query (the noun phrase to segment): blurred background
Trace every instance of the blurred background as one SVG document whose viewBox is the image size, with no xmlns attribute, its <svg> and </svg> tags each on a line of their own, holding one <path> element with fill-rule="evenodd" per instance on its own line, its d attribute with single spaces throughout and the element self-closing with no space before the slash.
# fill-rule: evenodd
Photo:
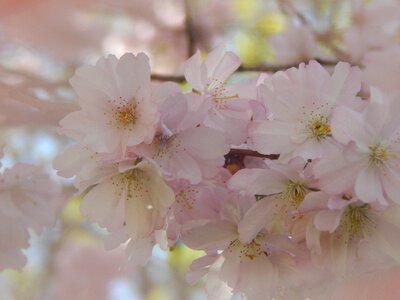
<svg viewBox="0 0 400 300">
<path fill-rule="evenodd" d="M 51 167 L 52 161 L 71 141 L 57 134 L 57 124 L 62 117 L 76 108 L 75 95 L 68 83 L 75 69 L 83 64 L 94 63 L 101 55 L 114 54 L 119 57 L 126 52 L 145 52 L 150 58 L 155 77 L 182 75 L 183 62 L 199 49 L 205 53 L 221 43 L 241 57 L 245 70 L 266 71 L 316 58 L 331 64 L 342 59 L 358 65 L 367 51 L 400 42 L 398 1 L 328 0 L 186 0 L 0 0 L 0 145 L 4 145 L 3 169 L 20 162 L 42 165 L 52 176 L 56 176 Z M 75 197 L 71 180 L 64 180 L 64 196 L 59 204 L 61 216 L 56 227 L 39 236 L 31 234 L 30 248 L 25 251 L 29 259 L 28 265 L 21 271 L 6 270 L 0 274 L 0 300 L 67 300 L 195 300 L 206 299 L 200 286 L 189 286 L 185 281 L 185 274 L 191 261 L 202 254 L 177 244 L 168 253 L 154 249 L 154 257 L 147 268 L 133 272 L 121 272 L 119 267 L 124 257 L 123 248 L 105 252 L 102 241 L 106 233 L 100 228 L 84 220 L 79 211 L 79 198 Z M 240 76 L 254 76 L 259 73 L 248 72 Z"/>
</svg>

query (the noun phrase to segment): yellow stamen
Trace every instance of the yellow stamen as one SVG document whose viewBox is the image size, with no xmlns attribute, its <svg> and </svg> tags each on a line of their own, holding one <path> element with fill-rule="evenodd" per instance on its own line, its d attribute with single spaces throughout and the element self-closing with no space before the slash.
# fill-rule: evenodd
<svg viewBox="0 0 400 300">
<path fill-rule="evenodd" d="M 367 203 L 363 205 L 359 206 L 352 205 L 348 206 L 344 212 L 342 217 L 341 224 L 344 228 L 350 234 L 352 238 L 364 238 L 367 232 L 370 225 L 372 225 L 372 221 L 369 216 L 370 207 Z"/>
<path fill-rule="evenodd" d="M 374 165 L 382 165 L 388 158 L 388 154 L 385 148 L 380 145 L 381 144 L 375 144 L 377 145 L 370 146 L 369 149 L 370 150 L 369 157 L 369 162 Z"/>
<path fill-rule="evenodd" d="M 136 117 L 135 114 L 135 110 L 133 106 L 128 105 L 126 106 L 125 106 L 116 111 L 115 116 L 116 114 L 116 119 L 119 125 L 121 125 L 124 127 L 125 127 L 130 124 L 134 124 L 135 122 Z"/>
<path fill-rule="evenodd" d="M 295 182 L 290 180 L 286 187 L 286 190 L 282 192 L 282 197 L 290 202 L 290 203 L 294 208 L 298 208 L 304 199 L 305 195 L 307 194 L 309 190 L 308 189 L 304 184 L 299 182 Z"/>
<path fill-rule="evenodd" d="M 323 141 L 325 139 L 330 136 L 331 136 L 331 131 L 328 120 L 326 117 L 319 117 L 321 118 L 309 120 L 310 121 L 307 126 L 307 130 L 309 137 L 310 138 L 315 139 L 319 142 Z"/>
</svg>

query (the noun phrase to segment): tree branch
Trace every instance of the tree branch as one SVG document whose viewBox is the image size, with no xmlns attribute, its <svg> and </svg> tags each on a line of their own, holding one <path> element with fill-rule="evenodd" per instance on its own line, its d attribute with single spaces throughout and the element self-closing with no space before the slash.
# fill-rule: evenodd
<svg viewBox="0 0 400 300">
<path fill-rule="evenodd" d="M 265 72 L 274 73 L 278 71 L 285 70 L 294 67 L 298 67 L 301 62 L 293 64 L 279 65 L 265 65 L 267 64 L 252 66 L 240 66 L 235 72 L 260 72 L 258 73 Z M 156 74 L 152 74 L 151 77 L 152 80 L 161 81 L 169 81 L 176 82 L 180 83 L 185 81 L 185 77 L 182 75 L 172 75 Z M 318 59 L 316 59 L 320 64 L 326 67 L 331 67 L 336 65 L 338 63 L 335 61 L 329 61 Z"/>
<path fill-rule="evenodd" d="M 279 158 L 279 154 L 272 154 L 268 155 L 266 154 L 262 154 L 256 151 L 245 149 L 237 149 L 234 148 L 230 149 L 229 153 L 224 156 L 227 158 L 236 156 L 235 157 L 245 158 L 244 157 L 246 156 L 259 157 L 259 158 L 275 160 Z"/>
</svg>

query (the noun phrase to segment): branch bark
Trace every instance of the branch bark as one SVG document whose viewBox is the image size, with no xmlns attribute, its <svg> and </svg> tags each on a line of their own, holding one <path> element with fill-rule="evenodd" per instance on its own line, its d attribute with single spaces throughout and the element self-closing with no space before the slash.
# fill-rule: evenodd
<svg viewBox="0 0 400 300">
<path fill-rule="evenodd" d="M 256 72 L 261 73 L 263 72 L 274 73 L 278 71 L 285 70 L 294 67 L 298 67 L 301 62 L 293 64 L 279 65 L 265 65 L 267 64 L 252 66 L 240 66 L 235 72 Z M 152 74 L 150 79 L 157 81 L 169 81 L 176 82 L 180 83 L 185 81 L 185 77 L 182 75 L 176 75 Z M 331 67 L 336 65 L 338 61 L 331 61 L 316 59 L 320 64 L 326 67 Z"/>
</svg>

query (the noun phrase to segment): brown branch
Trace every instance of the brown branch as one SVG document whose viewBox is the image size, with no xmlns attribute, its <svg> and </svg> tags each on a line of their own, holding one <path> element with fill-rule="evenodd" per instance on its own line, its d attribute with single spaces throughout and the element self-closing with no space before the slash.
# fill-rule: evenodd
<svg viewBox="0 0 400 300">
<path fill-rule="evenodd" d="M 258 157 L 258 158 L 275 160 L 279 158 L 279 154 L 274 154 L 268 155 L 262 154 L 256 151 L 245 149 L 230 149 L 230 151 L 225 156 L 225 161 L 224 168 L 226 168 L 231 174 L 235 174 L 238 171 L 244 168 L 245 168 L 244 159 L 247 156 Z"/>
<path fill-rule="evenodd" d="M 170 81 L 179 83 L 185 81 L 185 77 L 182 75 L 170 75 L 156 74 L 152 74 L 151 77 L 152 80 L 161 81 Z"/>
<path fill-rule="evenodd" d="M 289 69 L 294 67 L 297 68 L 301 62 L 298 62 L 293 64 L 279 65 L 266 65 L 246 66 L 241 66 L 235 71 L 238 72 L 263 72 L 274 73 L 280 71 Z M 327 67 L 335 66 L 337 63 L 337 61 L 331 61 L 319 59 L 314 59 L 324 66 Z"/>
<path fill-rule="evenodd" d="M 274 73 L 278 71 L 285 70 L 294 67 L 298 67 L 301 62 L 293 64 L 281 65 L 267 65 L 245 66 L 240 66 L 235 72 L 260 72 L 258 73 L 265 72 Z M 180 83 L 185 81 L 185 77 L 182 75 L 170 75 L 156 74 L 152 74 L 151 77 L 152 80 L 161 81 L 171 81 Z M 316 59 L 320 64 L 326 67 L 331 67 L 336 65 L 338 63 L 335 61 L 328 61 Z"/>
<path fill-rule="evenodd" d="M 224 156 L 227 157 L 234 157 L 232 156 L 241 157 L 250 156 L 255 157 L 259 157 L 259 158 L 275 160 L 279 158 L 279 154 L 272 154 L 266 155 L 268 154 L 262 154 L 256 151 L 245 149 L 237 149 L 233 148 Z"/>
</svg>

